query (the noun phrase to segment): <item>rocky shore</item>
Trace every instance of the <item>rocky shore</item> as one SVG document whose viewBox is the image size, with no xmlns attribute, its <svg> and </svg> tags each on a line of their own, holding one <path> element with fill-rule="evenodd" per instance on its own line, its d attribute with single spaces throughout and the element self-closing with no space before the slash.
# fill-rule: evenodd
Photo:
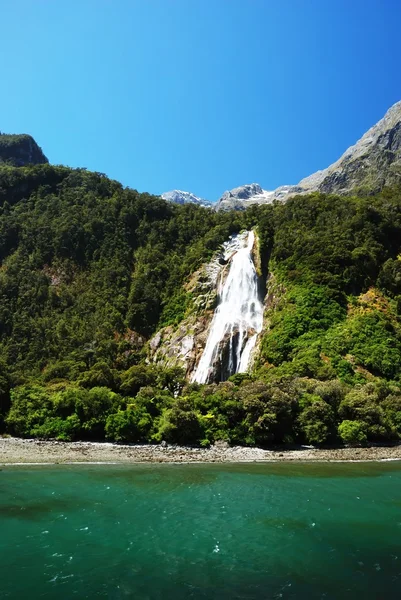
<svg viewBox="0 0 401 600">
<path fill-rule="evenodd" d="M 342 461 L 360 461 L 401 460 L 401 445 L 382 447 L 320 449 L 305 447 L 288 450 L 266 450 L 258 448 L 230 447 L 224 443 L 217 443 L 209 449 L 172 446 L 166 444 L 154 445 L 123 445 L 107 443 L 42 441 L 32 439 L 0 438 L 0 464 L 16 464 L 107 463 L 191 463 L 195 462 L 208 463 L 229 463 L 283 461 L 315 461 L 319 462 Z"/>
</svg>

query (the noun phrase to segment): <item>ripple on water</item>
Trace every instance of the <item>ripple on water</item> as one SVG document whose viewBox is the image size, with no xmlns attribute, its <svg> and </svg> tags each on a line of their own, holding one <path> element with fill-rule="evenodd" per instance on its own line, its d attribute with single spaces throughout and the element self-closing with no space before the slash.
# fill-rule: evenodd
<svg viewBox="0 0 401 600">
<path fill-rule="evenodd" d="M 163 467 L 146 468 L 117 467 L 63 468 L 9 473 L 0 490 L 0 518 L 1 586 L 5 597 L 25 598 L 33 588 L 38 597 L 61 597 L 159 598 L 161 589 L 165 598 L 202 600 L 261 599 L 285 598 L 299 600 L 351 598 L 399 600 L 399 506 L 401 475 L 399 469 L 376 471 L 372 477 L 363 465 L 344 470 L 344 465 L 334 466 L 332 478 L 327 474 L 331 466 L 324 465 L 324 474 L 303 465 L 277 472 L 278 465 L 234 468 L 223 465 Z M 30 509 L 33 518 L 25 518 Z"/>
</svg>

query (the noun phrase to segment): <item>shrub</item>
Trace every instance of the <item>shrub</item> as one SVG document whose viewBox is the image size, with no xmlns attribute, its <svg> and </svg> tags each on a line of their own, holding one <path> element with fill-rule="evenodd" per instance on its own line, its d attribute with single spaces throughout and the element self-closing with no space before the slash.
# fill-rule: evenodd
<svg viewBox="0 0 401 600">
<path fill-rule="evenodd" d="M 357 421 L 346 420 L 341 422 L 338 428 L 338 432 L 341 439 L 344 443 L 351 446 L 361 445 L 367 442 L 367 437 L 365 431 L 366 427 L 364 423 Z"/>
<path fill-rule="evenodd" d="M 318 397 L 311 396 L 315 399 L 303 410 L 299 418 L 300 429 L 307 443 L 315 445 L 322 445 L 329 441 L 333 435 L 334 423 L 334 414 L 331 406 Z"/>
<path fill-rule="evenodd" d="M 52 405 L 50 395 L 45 389 L 36 385 L 28 386 L 20 386 L 11 391 L 11 407 L 6 419 L 6 424 L 10 433 L 18 436 L 25 437 L 32 435 L 36 427 L 43 424 L 47 417 L 52 416 Z"/>
<path fill-rule="evenodd" d="M 112 441 L 129 443 L 147 441 L 152 425 L 152 417 L 143 409 L 136 409 L 130 406 L 125 410 L 120 410 L 116 413 L 110 414 L 107 418 L 105 428 L 106 438 Z"/>
<path fill-rule="evenodd" d="M 54 438 L 60 441 L 70 441 L 78 438 L 81 430 L 81 424 L 77 416 L 78 415 L 72 415 L 64 419 L 57 417 L 49 417 L 45 419 L 44 423 L 36 426 L 31 430 L 31 434 L 40 438 Z"/>
<path fill-rule="evenodd" d="M 183 445 L 190 444 L 198 444 L 201 440 L 205 438 L 201 422 L 198 415 L 193 409 L 188 400 L 184 398 L 179 398 L 172 408 L 164 411 L 158 423 L 158 430 L 154 440 L 164 440 L 170 443 L 174 443 Z"/>
</svg>

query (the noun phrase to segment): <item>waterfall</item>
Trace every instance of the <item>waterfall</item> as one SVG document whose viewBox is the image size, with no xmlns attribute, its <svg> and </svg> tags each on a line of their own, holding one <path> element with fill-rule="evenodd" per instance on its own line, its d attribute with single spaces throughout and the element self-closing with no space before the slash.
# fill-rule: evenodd
<svg viewBox="0 0 401 600">
<path fill-rule="evenodd" d="M 262 330 L 263 320 L 263 305 L 259 298 L 258 279 L 253 261 L 252 254 L 255 238 L 254 232 L 250 231 L 236 239 L 241 245 L 232 257 L 229 272 L 227 278 L 219 292 L 220 301 L 215 311 L 204 351 L 197 367 L 192 377 L 192 382 L 209 383 L 219 370 L 221 380 L 225 380 L 231 375 L 238 372 L 245 372 L 248 367 L 251 353 L 255 345 L 258 333 Z"/>
</svg>

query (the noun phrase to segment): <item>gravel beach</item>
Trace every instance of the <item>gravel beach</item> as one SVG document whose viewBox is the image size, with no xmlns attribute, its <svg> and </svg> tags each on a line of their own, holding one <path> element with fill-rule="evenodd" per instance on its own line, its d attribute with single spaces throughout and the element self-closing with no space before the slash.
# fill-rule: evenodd
<svg viewBox="0 0 401 600">
<path fill-rule="evenodd" d="M 0 438 L 0 464 L 20 464 L 97 463 L 186 463 L 194 462 L 209 463 L 228 463 L 278 461 L 358 461 L 401 460 L 401 445 L 384 447 L 321 449 L 303 447 L 293 450 L 267 450 L 258 448 L 236 447 L 229 447 L 224 443 L 218 443 L 208 449 L 162 445 L 123 445 L 108 443 L 43 441 L 32 439 Z"/>
</svg>

